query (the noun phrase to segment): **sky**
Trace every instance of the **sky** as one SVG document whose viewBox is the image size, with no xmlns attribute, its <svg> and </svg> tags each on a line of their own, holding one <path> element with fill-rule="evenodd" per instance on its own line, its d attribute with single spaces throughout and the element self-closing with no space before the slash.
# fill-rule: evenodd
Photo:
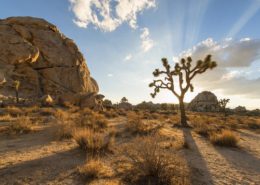
<svg viewBox="0 0 260 185">
<path fill-rule="evenodd" d="M 145 101 L 177 103 L 177 100 L 171 92 L 163 91 L 153 100 L 149 94 L 154 90 L 147 86 L 154 78 L 152 74 L 155 68 L 162 68 L 160 58 L 167 57 L 171 65 L 179 61 L 181 57 L 191 56 L 194 61 L 204 58 L 207 54 L 211 54 L 213 59 L 218 63 L 218 67 L 199 76 L 194 78 L 194 92 L 186 94 L 185 101 L 189 102 L 200 92 L 205 90 L 213 92 L 219 98 L 230 98 L 229 107 L 235 107 L 239 105 L 245 106 L 249 109 L 260 108 L 260 0 L 127 0 L 7 0 L 0 0 L 0 19 L 15 16 L 30 16 L 43 18 L 57 26 L 61 32 L 75 41 L 86 60 L 92 76 L 97 80 L 101 93 L 114 102 L 119 102 L 122 97 L 127 97 L 129 101 L 134 104 Z"/>
</svg>

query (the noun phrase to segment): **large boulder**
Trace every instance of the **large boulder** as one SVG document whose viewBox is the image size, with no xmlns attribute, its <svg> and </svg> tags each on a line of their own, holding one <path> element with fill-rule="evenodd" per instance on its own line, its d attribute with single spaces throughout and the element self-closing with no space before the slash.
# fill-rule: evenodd
<svg viewBox="0 0 260 185">
<path fill-rule="evenodd" d="M 15 96 L 13 81 L 16 80 L 20 81 L 19 95 L 21 98 L 38 99 L 45 95 L 49 95 L 55 99 L 62 94 L 79 94 L 98 93 L 98 86 L 96 81 L 91 76 L 85 60 L 78 48 L 73 41 L 65 36 L 58 30 L 56 26 L 40 18 L 26 17 L 11 17 L 6 19 L 0 20 L 0 49 L 1 53 L 0 58 L 0 82 L 4 82 L 4 84 L 0 86 L 0 94 L 7 96 Z"/>
<path fill-rule="evenodd" d="M 218 100 L 216 96 L 216 95 L 211 92 L 207 91 L 204 91 L 200 93 L 189 103 L 188 108 L 188 109 L 192 111 L 205 112 L 213 112 L 218 111 Z"/>
</svg>

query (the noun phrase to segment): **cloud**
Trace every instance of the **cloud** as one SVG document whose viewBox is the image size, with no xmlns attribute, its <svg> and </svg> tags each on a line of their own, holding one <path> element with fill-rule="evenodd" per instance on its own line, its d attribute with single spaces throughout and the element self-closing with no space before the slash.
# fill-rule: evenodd
<svg viewBox="0 0 260 185">
<path fill-rule="evenodd" d="M 128 54 L 124 59 L 124 61 L 128 61 L 132 59 L 132 54 Z"/>
<path fill-rule="evenodd" d="M 138 14 L 142 13 L 144 10 L 156 7 L 155 0 L 130 0 L 132 1 L 126 0 L 69 0 L 71 6 L 70 7 L 76 18 L 72 21 L 79 27 L 87 28 L 91 24 L 96 28 L 100 29 L 103 31 L 113 31 L 119 26 L 124 23 L 128 23 L 131 28 L 135 29 L 138 27 L 137 22 L 137 18 Z"/>
<path fill-rule="evenodd" d="M 250 76 L 251 72 L 255 72 L 259 69 L 251 67 L 253 63 L 260 59 L 260 40 L 251 39 L 245 38 L 238 40 L 230 39 L 225 39 L 219 42 L 215 41 L 211 38 L 209 38 L 199 43 L 190 49 L 181 53 L 178 57 L 174 57 L 174 60 L 178 60 L 182 57 L 191 56 L 193 60 L 203 59 L 207 54 L 211 54 L 213 59 L 213 60 L 217 61 L 218 67 L 215 69 L 199 76 L 195 77 L 195 87 L 202 87 L 207 90 L 221 90 L 224 94 L 229 95 L 236 95 L 245 96 L 248 98 L 260 98 L 260 76 Z"/>
<path fill-rule="evenodd" d="M 178 58 L 189 56 L 191 56 L 196 60 L 203 58 L 208 54 L 211 54 L 214 60 L 218 61 L 219 64 L 223 67 L 246 67 L 251 65 L 251 63 L 260 58 L 260 40 L 255 39 L 257 40 L 246 38 L 240 39 L 239 41 L 229 38 L 219 42 L 214 41 L 211 37 L 205 40 L 197 44 L 197 45 L 190 49 L 181 53 Z"/>
<path fill-rule="evenodd" d="M 153 49 L 154 44 L 155 44 L 153 40 L 150 38 L 150 34 L 149 29 L 145 27 L 146 28 L 142 28 L 141 30 L 142 32 L 140 36 L 142 44 L 141 45 L 142 50 L 145 52 L 149 51 L 152 47 Z"/>
<path fill-rule="evenodd" d="M 110 73 L 106 75 L 109 77 L 113 77 L 114 75 Z"/>
</svg>

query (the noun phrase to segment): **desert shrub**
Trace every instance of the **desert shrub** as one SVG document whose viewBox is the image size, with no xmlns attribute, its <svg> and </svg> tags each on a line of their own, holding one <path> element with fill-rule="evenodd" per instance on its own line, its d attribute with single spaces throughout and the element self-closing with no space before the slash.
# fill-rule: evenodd
<svg viewBox="0 0 260 185">
<path fill-rule="evenodd" d="M 19 134 L 28 133 L 32 131 L 33 131 L 33 124 L 31 120 L 30 121 L 29 117 L 21 116 L 22 117 L 18 117 L 14 122 L 12 122 L 8 128 L 8 133 L 11 134 Z"/>
<path fill-rule="evenodd" d="M 231 129 L 235 130 L 238 129 L 239 125 L 239 123 L 237 119 L 232 117 L 231 117 L 227 120 L 226 125 L 227 126 Z"/>
<path fill-rule="evenodd" d="M 62 122 L 58 124 L 58 126 L 57 135 L 59 139 L 68 139 L 72 138 L 74 132 L 76 128 L 75 129 L 75 125 L 70 122 Z"/>
<path fill-rule="evenodd" d="M 249 129 L 260 129 L 260 123 L 255 120 L 253 121 L 248 122 L 247 126 L 248 126 Z"/>
<path fill-rule="evenodd" d="M 211 136 L 210 137 L 210 141 L 215 145 L 230 147 L 236 147 L 239 140 L 238 136 L 234 134 L 235 133 L 229 130 L 222 130 L 220 133 L 214 134 Z"/>
<path fill-rule="evenodd" d="M 57 112 L 54 108 L 41 108 L 40 111 L 40 115 L 45 116 L 54 116 L 58 113 Z"/>
<path fill-rule="evenodd" d="M 64 122 L 68 120 L 68 118 L 72 115 L 68 114 L 69 113 L 65 111 L 60 109 L 57 109 L 54 114 L 55 117 L 58 121 L 63 123 Z"/>
<path fill-rule="evenodd" d="M 163 125 L 158 123 L 157 121 L 148 121 L 142 120 L 141 116 L 138 115 L 133 113 L 134 114 L 128 114 L 127 120 L 126 127 L 127 130 L 134 134 L 144 135 L 148 134 L 153 133 L 159 130 Z"/>
<path fill-rule="evenodd" d="M 99 130 L 104 129 L 108 127 L 108 122 L 106 118 L 102 115 L 98 113 L 94 112 L 91 112 L 81 116 L 79 122 L 76 124 L 79 126 L 93 129 L 94 130 Z"/>
<path fill-rule="evenodd" d="M 207 137 L 209 136 L 211 131 L 212 131 L 212 129 L 209 125 L 204 122 L 199 122 L 195 124 L 194 127 L 195 127 L 194 130 L 195 132 L 202 136 Z"/>
<path fill-rule="evenodd" d="M 156 113 L 144 112 L 142 118 L 145 119 L 157 119 L 161 116 L 157 113 Z"/>
<path fill-rule="evenodd" d="M 96 159 L 91 159 L 88 161 L 83 165 L 79 167 L 78 166 L 78 171 L 80 175 L 81 175 L 85 178 L 92 180 L 93 179 L 104 178 L 111 177 L 113 174 L 111 168 L 103 162 L 98 158 Z"/>
<path fill-rule="evenodd" d="M 111 110 L 108 110 L 101 113 L 107 118 L 114 118 L 118 116 L 118 115 L 114 110 L 110 109 Z"/>
<path fill-rule="evenodd" d="M 0 121 L 5 122 L 9 122 L 13 120 L 13 117 L 9 114 L 3 114 L 5 115 L 0 115 Z"/>
<path fill-rule="evenodd" d="M 124 179 L 127 183 L 132 184 L 153 185 L 157 185 L 188 184 L 188 168 L 184 160 L 178 155 L 173 153 L 169 153 L 164 149 L 160 147 L 159 143 L 156 139 L 156 137 L 150 137 L 139 138 L 135 140 L 132 144 L 127 145 L 125 151 L 126 163 L 130 166 L 129 170 L 126 170 Z"/>
<path fill-rule="evenodd" d="M 78 129 L 74 131 L 73 136 L 73 137 L 81 149 L 85 150 L 88 153 L 93 155 L 100 154 L 111 151 L 111 147 L 113 143 L 113 137 L 106 136 L 105 134 L 99 133 L 91 129 Z"/>
<path fill-rule="evenodd" d="M 121 116 L 127 116 L 127 114 L 125 110 L 119 109 L 117 112 L 118 115 Z"/>
<path fill-rule="evenodd" d="M 177 115 L 171 115 L 170 117 L 169 115 L 167 122 L 174 125 L 175 126 L 181 125 L 180 124 L 180 117 Z"/>
<path fill-rule="evenodd" d="M 28 113 L 35 113 L 39 112 L 40 108 L 39 106 L 35 105 L 33 106 L 28 107 L 24 110 Z"/>
<path fill-rule="evenodd" d="M 10 115 L 15 117 L 20 116 L 24 114 L 24 112 L 21 108 L 13 106 L 9 106 L 5 108 L 5 112 L 6 110 L 7 114 L 11 114 Z"/>
</svg>

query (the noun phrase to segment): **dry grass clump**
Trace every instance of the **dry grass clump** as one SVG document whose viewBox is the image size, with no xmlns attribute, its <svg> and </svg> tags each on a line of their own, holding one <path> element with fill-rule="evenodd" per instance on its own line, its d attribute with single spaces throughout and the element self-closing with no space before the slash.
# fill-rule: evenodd
<svg viewBox="0 0 260 185">
<path fill-rule="evenodd" d="M 127 112 L 126 111 L 122 109 L 118 109 L 117 112 L 118 115 L 121 116 L 127 116 Z"/>
<path fill-rule="evenodd" d="M 176 154 L 172 153 L 168 153 L 165 149 L 161 148 L 158 141 L 153 137 L 149 136 L 144 138 L 139 138 L 125 148 L 126 163 L 128 163 L 130 167 L 126 172 L 124 179 L 127 183 L 131 184 L 150 185 L 162 185 L 185 184 L 189 184 L 188 179 L 189 174 L 187 165 L 181 157 Z"/>
<path fill-rule="evenodd" d="M 25 108 L 26 113 L 36 113 L 40 111 L 40 107 L 36 105 L 28 107 Z"/>
<path fill-rule="evenodd" d="M 24 114 L 25 113 L 22 109 L 22 108 L 17 107 L 13 106 L 9 106 L 5 108 L 6 113 L 9 114 L 14 117 L 20 116 Z"/>
<path fill-rule="evenodd" d="M 16 121 L 12 122 L 8 128 L 8 133 L 11 134 L 19 134 L 28 133 L 32 131 L 33 131 L 33 126 L 32 121 L 28 118 L 30 117 L 21 116 L 16 119 Z"/>
<path fill-rule="evenodd" d="M 245 117 L 243 120 L 244 126 L 243 124 L 243 128 L 246 128 L 254 130 L 260 129 L 260 119 Z"/>
<path fill-rule="evenodd" d="M 159 122 L 153 121 L 142 120 L 141 116 L 134 113 L 131 114 L 128 114 L 127 120 L 126 127 L 127 130 L 134 134 L 144 135 L 156 132 L 164 125 L 157 123 Z"/>
<path fill-rule="evenodd" d="M 194 130 L 195 132 L 202 136 L 207 137 L 209 136 L 213 129 L 209 125 L 204 122 L 201 122 L 194 124 L 195 129 L 194 127 Z"/>
<path fill-rule="evenodd" d="M 234 134 L 235 133 L 229 130 L 222 130 L 221 132 L 217 134 L 213 134 L 210 138 L 210 141 L 215 145 L 223 146 L 228 147 L 237 147 L 237 144 L 239 140 L 238 136 Z"/>
<path fill-rule="evenodd" d="M 101 154 L 112 151 L 112 148 L 111 150 L 114 141 L 112 137 L 107 136 L 104 134 L 93 131 L 95 130 L 89 129 L 82 129 L 80 130 L 78 129 L 74 131 L 73 136 L 73 137 L 81 149 L 85 150 L 88 153 L 93 155 L 100 154 Z"/>
<path fill-rule="evenodd" d="M 108 122 L 104 115 L 98 113 L 90 110 L 85 110 L 81 115 L 77 123 L 76 124 L 77 126 L 89 128 L 94 130 L 97 131 L 104 129 L 108 127 Z"/>
<path fill-rule="evenodd" d="M 118 116 L 117 112 L 112 109 L 104 111 L 101 113 L 107 118 L 116 118 Z"/>
<path fill-rule="evenodd" d="M 249 122 L 247 125 L 249 129 L 260 129 L 260 123 L 255 121 L 251 121 L 253 122 Z"/>
<path fill-rule="evenodd" d="M 3 122 L 9 122 L 13 120 L 13 117 L 9 114 L 3 114 L 5 115 L 0 115 L 0 121 Z"/>
<path fill-rule="evenodd" d="M 55 116 L 57 112 L 57 110 L 53 108 L 41 108 L 39 113 L 41 114 L 39 115 L 46 116 Z"/>
<path fill-rule="evenodd" d="M 83 165 L 79 167 L 78 168 L 78 172 L 85 178 L 86 178 L 90 180 L 104 178 L 112 177 L 113 173 L 110 167 L 103 162 L 98 158 L 96 159 L 91 159 L 88 161 Z"/>
<path fill-rule="evenodd" d="M 76 128 L 71 122 L 62 122 L 58 124 L 58 128 L 57 133 L 58 138 L 62 140 L 63 139 L 71 139 L 73 136 L 73 134 Z"/>
</svg>

